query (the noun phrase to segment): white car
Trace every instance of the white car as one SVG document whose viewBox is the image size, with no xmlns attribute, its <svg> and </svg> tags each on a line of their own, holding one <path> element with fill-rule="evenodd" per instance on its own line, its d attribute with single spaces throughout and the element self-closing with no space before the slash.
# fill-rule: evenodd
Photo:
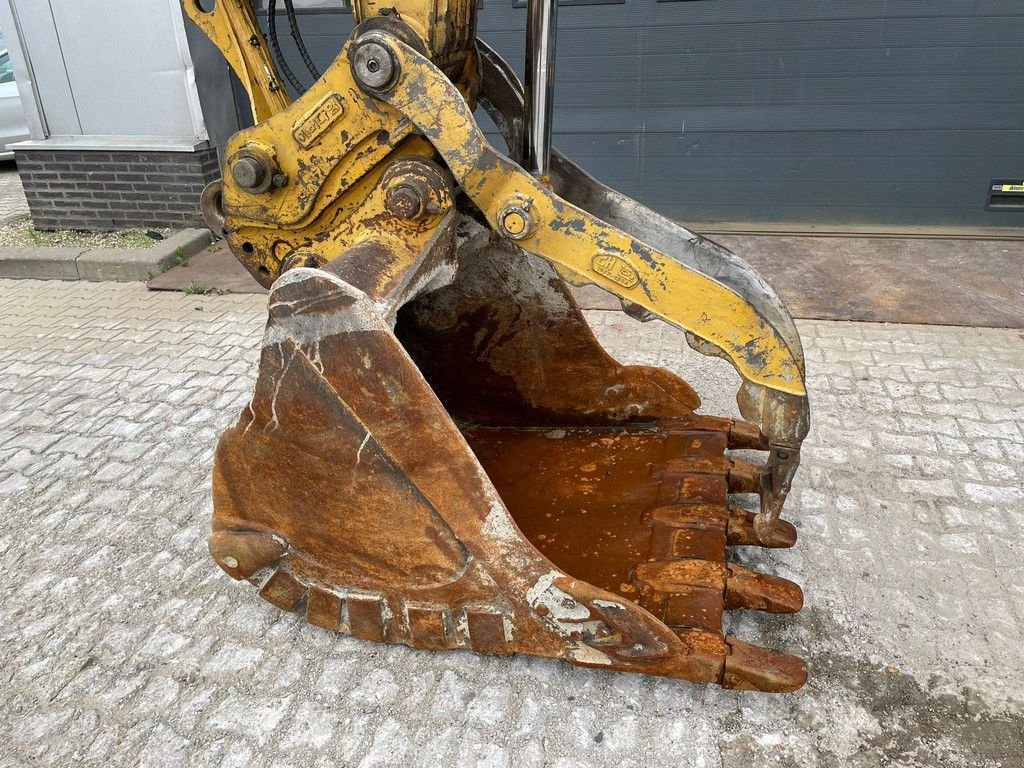
<svg viewBox="0 0 1024 768">
<path fill-rule="evenodd" d="M 13 158 L 14 152 L 7 148 L 12 144 L 29 139 L 29 130 L 20 99 L 8 50 L 2 35 L 0 33 L 0 160 Z"/>
</svg>

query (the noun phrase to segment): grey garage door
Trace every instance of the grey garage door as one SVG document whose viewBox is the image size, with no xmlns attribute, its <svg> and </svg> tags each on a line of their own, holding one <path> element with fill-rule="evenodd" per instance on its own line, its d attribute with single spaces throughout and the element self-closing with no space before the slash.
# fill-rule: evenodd
<svg viewBox="0 0 1024 768">
<path fill-rule="evenodd" d="M 1018 198 L 1004 196 L 997 211 L 987 207 L 991 182 L 1021 180 L 1024 167 L 1024 2 L 1017 0 L 562 0 L 559 19 L 555 144 L 605 182 L 678 220 L 762 229 L 784 228 L 867 229 L 972 227 L 1009 228 L 1024 226 L 1024 208 L 1012 209 Z M 301 29 L 321 69 L 335 57 L 352 26 L 352 16 L 331 0 L 299 0 Z M 482 0 L 479 34 L 521 69 L 526 0 Z M 285 54 L 296 73 L 304 72 L 281 16 L 278 27 Z"/>
</svg>

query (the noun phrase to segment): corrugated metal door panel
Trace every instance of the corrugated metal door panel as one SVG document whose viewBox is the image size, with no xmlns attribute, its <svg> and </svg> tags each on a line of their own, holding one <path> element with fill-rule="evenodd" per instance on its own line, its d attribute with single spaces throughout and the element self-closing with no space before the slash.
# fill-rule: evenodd
<svg viewBox="0 0 1024 768">
<path fill-rule="evenodd" d="M 1024 176 L 1024 1 L 1008 0 L 691 0 L 686 2 L 628 0 L 622 3 L 560 8 L 555 123 L 555 144 L 604 181 L 674 217 L 692 221 L 733 221 L 825 225 L 1010 227 L 1024 225 L 1024 213 L 985 211 L 986 191 L 990 179 Z M 483 0 L 479 33 L 522 72 L 524 10 L 509 0 Z M 351 28 L 350 14 L 316 14 L 301 19 L 311 50 L 322 67 L 333 59 Z M 285 28 L 281 43 L 297 71 L 301 67 Z"/>
<path fill-rule="evenodd" d="M 81 0 L 49 0 L 59 33 L 64 64 L 75 95 L 75 102 L 83 134 L 97 136 L 141 136 L 174 138 L 195 137 L 187 93 L 186 68 L 176 45 L 171 13 L 179 13 L 177 7 L 164 0 L 106 0 L 102 3 L 86 3 Z M 48 0 L 33 0 L 42 4 Z"/>
<path fill-rule="evenodd" d="M 875 131 L 868 138 L 859 132 L 724 132 L 678 135 L 657 134 L 645 136 L 641 196 L 661 200 L 661 209 L 671 216 L 707 221 L 800 222 L 811 221 L 844 224 L 872 223 L 899 226 L 922 222 L 939 222 L 946 226 L 976 226 L 1011 227 L 1021 224 L 1016 213 L 984 211 L 987 181 L 1001 176 L 1005 168 L 1024 168 L 1024 146 L 1017 131 Z M 847 148 L 837 155 L 836 146 Z"/>
</svg>

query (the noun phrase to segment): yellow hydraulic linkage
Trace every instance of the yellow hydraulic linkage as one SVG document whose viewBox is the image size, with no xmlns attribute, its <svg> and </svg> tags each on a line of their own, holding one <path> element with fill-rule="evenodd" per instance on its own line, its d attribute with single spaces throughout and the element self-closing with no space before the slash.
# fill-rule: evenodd
<svg viewBox="0 0 1024 768">
<path fill-rule="evenodd" d="M 249 94 L 254 119 L 258 122 L 266 119 L 286 108 L 290 103 L 290 99 L 282 87 L 277 72 L 258 26 L 250 0 L 184 0 L 184 7 L 189 16 L 218 46 L 235 73 Z M 213 11 L 205 11 L 202 5 L 207 2 L 216 3 Z"/>
<path fill-rule="evenodd" d="M 796 584 L 725 563 L 726 545 L 791 546 L 796 530 L 779 518 L 809 425 L 802 350 L 792 319 L 775 293 L 734 255 L 604 187 L 549 147 L 555 1 L 531 0 L 528 89 L 476 35 L 475 0 L 355 0 L 357 27 L 334 63 L 289 105 L 247 0 L 222 0 L 208 13 L 186 0 L 187 12 L 223 51 L 249 91 L 258 124 L 233 136 L 226 149 L 227 177 L 204 194 L 204 212 L 254 278 L 271 289 L 269 322 L 254 402 L 221 441 L 215 469 L 214 557 L 229 574 L 259 583 L 263 596 L 286 609 L 303 608 L 310 622 L 366 638 L 429 647 L 529 653 L 594 665 L 766 690 L 792 690 L 805 680 L 803 662 L 723 635 L 723 609 L 798 610 L 803 600 Z M 663 370 L 619 365 L 600 349 L 562 281 L 593 283 L 620 297 L 633 314 L 653 315 L 685 330 L 693 348 L 730 361 L 743 380 L 737 400 L 746 423 L 696 415 L 699 399 L 686 383 Z M 519 163 L 490 146 L 473 117 L 478 103 L 491 113 Z M 768 451 L 762 468 L 728 457 L 730 446 Z M 728 503 L 736 492 L 760 496 L 756 515 Z"/>
</svg>

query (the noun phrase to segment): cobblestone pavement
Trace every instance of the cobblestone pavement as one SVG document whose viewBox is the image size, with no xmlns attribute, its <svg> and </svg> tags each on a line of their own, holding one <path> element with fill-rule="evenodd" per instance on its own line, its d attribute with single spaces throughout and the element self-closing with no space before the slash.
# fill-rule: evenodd
<svg viewBox="0 0 1024 768">
<path fill-rule="evenodd" d="M 26 215 L 30 212 L 18 171 L 13 161 L 0 161 L 0 225 L 14 218 Z"/>
<path fill-rule="evenodd" d="M 803 322 L 815 423 L 787 514 L 799 524 L 801 538 L 794 551 L 745 553 L 738 558 L 804 584 L 808 606 L 796 617 L 739 616 L 731 622 L 735 635 L 809 657 L 812 677 L 805 690 L 790 696 L 734 693 L 678 682 L 580 669 L 548 661 L 412 651 L 336 637 L 280 613 L 219 571 L 204 551 L 209 511 L 209 469 L 216 438 L 246 403 L 253 376 L 266 299 L 255 296 L 200 297 L 147 292 L 139 285 L 0 282 L 0 634 L 0 765 L 207 766 L 722 766 L 1022 766 L 1024 738 L 1024 342 L 1020 332 Z M 617 313 L 593 312 L 599 336 L 622 358 L 662 364 L 688 374 L 715 408 L 730 410 L 735 383 L 724 364 L 689 353 L 680 334 L 656 323 L 641 326 Z"/>
</svg>

